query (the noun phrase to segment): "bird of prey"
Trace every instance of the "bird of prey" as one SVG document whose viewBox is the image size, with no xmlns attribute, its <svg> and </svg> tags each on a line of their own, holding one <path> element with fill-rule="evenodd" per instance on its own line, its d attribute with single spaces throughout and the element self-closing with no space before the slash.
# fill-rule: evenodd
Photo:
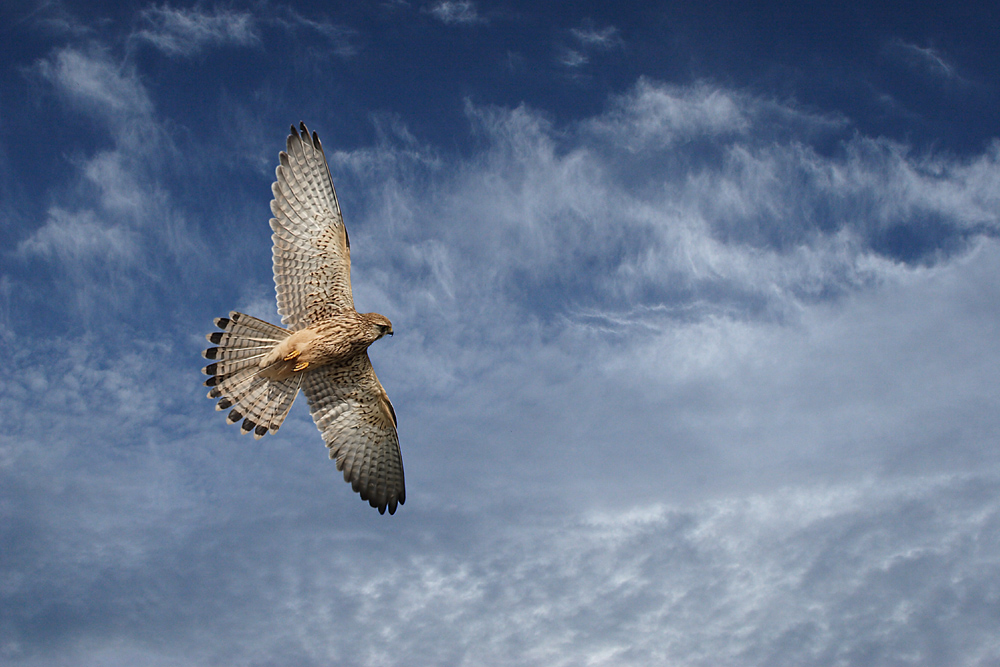
<svg viewBox="0 0 1000 667">
<path fill-rule="evenodd" d="M 382 336 L 394 334 L 390 320 L 378 313 L 358 313 L 354 306 L 350 278 L 350 243 L 321 142 L 302 122 L 299 130 L 292 126 L 285 151 L 281 151 L 272 190 L 273 269 L 278 309 L 284 328 L 236 311 L 214 321 L 220 330 L 206 335 L 212 346 L 202 356 L 213 361 L 204 368 L 209 399 L 218 399 L 216 410 L 229 410 L 227 423 L 241 422 L 242 433 L 253 432 L 255 439 L 278 430 L 300 389 L 305 393 L 315 423 L 346 481 L 374 508 L 392 514 L 406 499 L 394 409 L 369 360 L 367 348 Z"/>
</svg>

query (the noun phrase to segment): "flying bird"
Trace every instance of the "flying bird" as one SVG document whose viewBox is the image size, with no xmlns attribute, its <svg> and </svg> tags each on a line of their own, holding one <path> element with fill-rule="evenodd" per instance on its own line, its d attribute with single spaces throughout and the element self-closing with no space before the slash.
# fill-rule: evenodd
<svg viewBox="0 0 1000 667">
<path fill-rule="evenodd" d="M 359 313 L 355 310 L 350 279 L 350 243 L 321 141 L 301 123 L 299 131 L 292 125 L 272 186 L 273 272 L 282 327 L 236 311 L 214 321 L 219 330 L 206 335 L 212 345 L 202 355 L 213 362 L 204 367 L 210 399 L 218 399 L 216 410 L 228 410 L 227 423 L 241 422 L 241 430 L 258 438 L 278 430 L 300 389 L 304 392 L 313 418 L 337 466 L 353 489 L 381 513 L 393 513 L 405 500 L 404 476 L 393 407 L 366 354 L 368 346 L 393 331 L 391 321 L 378 313 Z"/>
</svg>

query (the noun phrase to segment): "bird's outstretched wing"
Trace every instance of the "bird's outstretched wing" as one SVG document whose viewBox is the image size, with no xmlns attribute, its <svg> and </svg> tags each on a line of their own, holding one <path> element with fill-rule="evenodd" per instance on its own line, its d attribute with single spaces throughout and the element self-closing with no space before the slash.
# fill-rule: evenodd
<svg viewBox="0 0 1000 667">
<path fill-rule="evenodd" d="M 301 386 L 307 398 L 313 418 L 338 468 L 357 493 L 383 514 L 387 507 L 390 514 L 395 512 L 397 505 L 405 503 L 405 485 L 394 410 L 372 367 L 367 352 L 356 356 L 349 365 L 324 367 L 305 374 Z"/>
<path fill-rule="evenodd" d="M 287 141 L 287 150 L 279 153 L 280 163 L 276 170 L 276 181 L 272 186 L 273 198 L 271 208 L 274 217 L 269 221 L 273 232 L 273 267 L 278 309 L 283 324 L 293 330 L 302 329 L 342 309 L 354 309 L 350 278 L 350 243 L 321 143 L 315 132 L 311 136 L 303 122 L 298 132 L 293 125 Z"/>
</svg>

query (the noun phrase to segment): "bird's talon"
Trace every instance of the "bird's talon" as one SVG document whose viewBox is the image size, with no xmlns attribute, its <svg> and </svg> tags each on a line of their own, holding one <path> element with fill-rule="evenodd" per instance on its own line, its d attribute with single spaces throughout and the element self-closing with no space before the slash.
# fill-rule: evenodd
<svg viewBox="0 0 1000 667">
<path fill-rule="evenodd" d="M 285 361 L 290 361 L 295 359 L 301 354 L 300 350 L 294 350 L 288 354 L 282 359 Z"/>
<path fill-rule="evenodd" d="M 307 368 L 309 364 L 309 362 L 304 362 L 304 361 L 296 364 L 293 368 L 293 372 L 296 372 L 301 371 Z"/>
</svg>

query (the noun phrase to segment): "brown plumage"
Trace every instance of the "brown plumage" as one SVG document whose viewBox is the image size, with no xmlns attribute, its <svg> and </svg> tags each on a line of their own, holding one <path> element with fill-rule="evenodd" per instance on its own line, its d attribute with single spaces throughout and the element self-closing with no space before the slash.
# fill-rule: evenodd
<svg viewBox="0 0 1000 667">
<path fill-rule="evenodd" d="M 398 504 L 405 503 L 405 488 L 394 410 L 366 355 L 368 346 L 393 330 L 390 320 L 376 313 L 358 313 L 354 308 L 350 279 L 350 244 L 319 136 L 300 125 L 301 133 L 292 126 L 286 151 L 281 152 L 272 191 L 273 264 L 278 310 L 286 329 L 238 312 L 214 320 L 220 330 L 206 336 L 213 345 L 202 354 L 214 362 L 205 367 L 210 398 L 219 399 L 216 410 L 229 410 L 227 422 L 241 422 L 242 433 L 253 432 L 256 439 L 278 430 L 301 387 L 305 394 L 314 420 L 338 467 L 358 494 L 381 512 L 394 513 Z"/>
</svg>

